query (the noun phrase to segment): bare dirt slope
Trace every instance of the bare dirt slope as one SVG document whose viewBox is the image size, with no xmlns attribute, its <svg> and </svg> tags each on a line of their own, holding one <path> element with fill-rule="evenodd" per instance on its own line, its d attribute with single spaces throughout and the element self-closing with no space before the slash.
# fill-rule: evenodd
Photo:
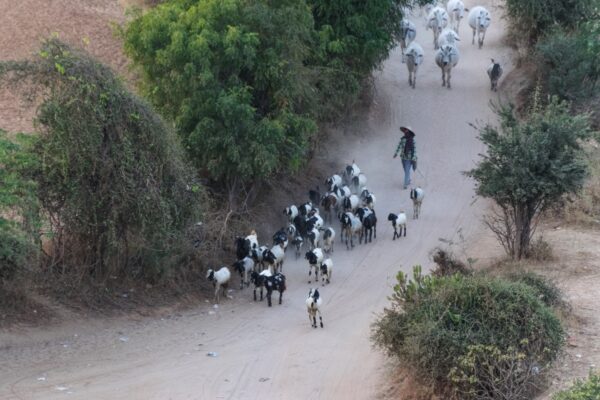
<svg viewBox="0 0 600 400">
<path fill-rule="evenodd" d="M 501 42 L 503 29 L 498 10 L 489 5 L 495 17 L 482 50 L 472 46 L 467 24 L 463 20 L 460 64 L 453 72 L 452 90 L 442 89 L 440 72 L 434 62 L 431 31 L 425 31 L 423 19 L 415 17 L 419 31 L 416 37 L 426 50 L 426 60 L 419 73 L 416 91 L 408 88 L 406 67 L 402 64 L 400 50 L 395 50 L 376 78 L 375 102 L 369 113 L 324 146 L 318 158 L 334 160 L 340 167 L 354 159 L 368 176 L 368 186 L 377 196 L 376 208 L 380 221 L 377 238 L 372 244 L 359 246 L 350 252 L 338 243 L 333 256 L 334 268 L 332 284 L 322 289 L 324 329 L 311 329 L 304 304 L 309 288 L 307 263 L 288 254 L 284 269 L 289 282 L 283 305 L 268 309 L 265 303 L 253 303 L 250 289 L 232 292 L 233 299 L 225 299 L 217 310 L 207 302 L 186 313 L 155 318 L 70 321 L 60 326 L 43 329 L 27 329 L 0 333 L 0 399 L 15 399 L 366 399 L 379 397 L 385 382 L 385 357 L 372 349 L 369 340 L 370 326 L 375 314 L 388 304 L 396 272 L 400 269 L 407 271 L 415 264 L 429 264 L 428 253 L 443 238 L 455 238 L 460 230 L 468 240 L 481 230 L 479 217 L 484 206 L 481 202 L 473 204 L 473 184 L 460 173 L 472 166 L 482 148 L 468 122 L 495 120 L 487 104 L 497 96 L 491 93 L 485 70 L 491 57 L 508 62 L 508 50 Z M 410 125 L 417 133 L 420 172 L 413 180 L 427 192 L 420 221 L 410 221 L 407 237 L 394 242 L 386 217 L 389 212 L 412 211 L 408 193 L 401 188 L 401 165 L 392 156 L 400 136 L 399 125 Z M 281 218 L 280 211 L 273 210 L 273 219 Z M 207 352 L 218 352 L 217 357 L 207 357 Z"/>
</svg>

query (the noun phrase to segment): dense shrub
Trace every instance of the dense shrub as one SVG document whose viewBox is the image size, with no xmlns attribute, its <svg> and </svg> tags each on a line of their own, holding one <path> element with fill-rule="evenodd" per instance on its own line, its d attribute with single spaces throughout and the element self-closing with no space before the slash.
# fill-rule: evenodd
<svg viewBox="0 0 600 400">
<path fill-rule="evenodd" d="M 421 276 L 420 267 L 415 267 L 413 280 L 409 280 L 402 272 L 398 274 L 391 307 L 386 309 L 374 325 L 372 338 L 375 344 L 385 350 L 391 356 L 396 357 L 439 391 L 463 399 L 529 399 L 537 381 L 550 363 L 555 359 L 564 341 L 563 328 L 551 309 L 540 300 L 538 291 L 525 283 L 481 276 L 461 276 L 443 277 Z M 499 387 L 504 393 L 502 398 L 497 391 Z"/>
<path fill-rule="evenodd" d="M 559 392 L 552 397 L 552 400 L 600 400 L 600 375 L 591 372 L 589 376 L 586 380 L 577 380 L 570 389 Z"/>
<path fill-rule="evenodd" d="M 528 45 L 533 45 L 541 35 L 548 31 L 555 26 L 568 27 L 573 27 L 587 18 L 593 16 L 595 0 L 506 0 L 506 13 L 510 22 L 511 33 L 514 37 L 518 37 Z"/>
<path fill-rule="evenodd" d="M 547 90 L 551 95 L 556 95 L 571 102 L 578 104 L 600 93 L 600 21 L 591 21 L 580 26 L 578 30 L 570 33 L 564 29 L 557 29 L 537 43 L 537 52 L 541 60 L 542 70 Z"/>
<path fill-rule="evenodd" d="M 5 132 L 0 129 L 0 281 L 13 279 L 16 274 L 27 267 L 30 263 L 34 263 L 38 251 L 36 231 L 39 224 L 37 216 L 37 203 L 35 193 L 36 183 L 27 178 L 24 171 L 36 162 L 27 152 L 26 149 L 29 141 L 23 135 L 15 140 L 9 139 Z"/>
<path fill-rule="evenodd" d="M 2 64 L 3 73 L 19 82 L 28 81 L 44 96 L 37 113 L 38 138 L 33 145 L 30 154 L 41 162 L 31 165 L 27 172 L 37 184 L 37 195 L 51 232 L 53 265 L 61 267 L 60 271 L 104 280 L 109 276 L 129 276 L 153 279 L 172 272 L 186 254 L 187 242 L 182 234 L 188 226 L 198 221 L 202 200 L 202 191 L 185 162 L 175 136 L 147 104 L 127 90 L 111 70 L 83 53 L 53 39 L 45 42 L 36 60 Z"/>
<path fill-rule="evenodd" d="M 545 277 L 535 273 L 526 271 L 521 271 L 509 274 L 505 277 L 512 281 L 526 284 L 534 290 L 537 294 L 539 299 L 549 307 L 556 308 L 566 307 L 566 303 L 560 290 L 556 285 L 556 284 Z"/>
</svg>

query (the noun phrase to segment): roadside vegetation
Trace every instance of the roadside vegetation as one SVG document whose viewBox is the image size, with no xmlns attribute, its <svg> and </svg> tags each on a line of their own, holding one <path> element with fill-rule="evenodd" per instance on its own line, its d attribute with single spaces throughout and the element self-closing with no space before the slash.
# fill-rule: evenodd
<svg viewBox="0 0 600 400">
<path fill-rule="evenodd" d="M 206 265 L 230 251 L 229 238 L 244 225 L 251 209 L 272 180 L 293 175 L 309 162 L 314 145 L 327 124 L 336 122 L 355 105 L 362 92 L 368 89 L 371 73 L 387 58 L 399 34 L 400 11 L 409 0 L 342 1 L 292 0 L 277 2 L 261 0 L 175 0 L 142 2 L 146 10 L 135 12 L 126 24 L 118 29 L 138 80 L 127 83 L 85 52 L 50 37 L 30 60 L 0 63 L 0 82 L 19 91 L 37 107 L 33 131 L 28 134 L 2 133 L 0 140 L 0 281 L 3 289 L 37 285 L 59 296 L 84 294 L 105 297 L 112 305 L 125 288 L 142 288 L 173 284 L 179 293 L 192 289 L 186 282 L 197 282 Z M 137 86 L 141 97 L 130 90 Z"/>
<path fill-rule="evenodd" d="M 553 396 L 551 400 L 596 400 L 600 399 L 600 375 L 591 372 L 589 376 L 586 380 L 577 380 L 571 388 L 560 392 Z"/>
<path fill-rule="evenodd" d="M 431 275 L 422 275 L 420 266 L 414 267 L 412 279 L 399 271 L 390 309 L 386 309 L 374 324 L 372 338 L 375 344 L 386 351 L 388 355 L 399 360 L 401 365 L 415 372 L 423 386 L 433 388 L 433 393 L 444 398 L 469 399 L 531 399 L 544 381 L 545 373 L 559 354 L 564 342 L 564 329 L 557 315 L 563 304 L 560 293 L 555 286 L 541 277 L 533 274 L 519 274 L 502 277 L 493 277 L 480 273 L 467 272 L 462 268 L 449 268 L 448 257 L 441 264 L 438 256 L 438 265 Z M 440 272 L 461 271 L 449 274 Z"/>
</svg>

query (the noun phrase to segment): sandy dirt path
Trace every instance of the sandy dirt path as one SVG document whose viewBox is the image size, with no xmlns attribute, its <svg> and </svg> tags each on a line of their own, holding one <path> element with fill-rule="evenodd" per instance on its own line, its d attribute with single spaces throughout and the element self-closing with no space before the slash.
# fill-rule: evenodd
<svg viewBox="0 0 600 400">
<path fill-rule="evenodd" d="M 370 325 L 376 314 L 388 304 L 396 272 L 400 269 L 407 271 L 415 264 L 429 265 L 428 253 L 442 238 L 457 239 L 459 230 L 467 240 L 481 230 L 480 216 L 484 207 L 482 202 L 473 203 L 473 184 L 459 173 L 471 167 L 483 149 L 468 122 L 495 120 L 487 102 L 498 97 L 491 93 L 485 70 L 491 57 L 505 61 L 505 75 L 509 69 L 509 50 L 501 43 L 503 27 L 498 10 L 488 5 L 495 17 L 482 51 L 471 45 L 471 33 L 465 20 L 461 28 L 461 61 L 453 73 L 451 91 L 441 87 L 441 73 L 435 64 L 431 31 L 425 31 L 423 18 L 414 17 L 418 28 L 417 41 L 426 49 L 425 62 L 418 74 L 416 91 L 408 87 L 406 66 L 401 63 L 400 49 L 396 49 L 376 77 L 375 104 L 361 122 L 349 128 L 317 156 L 337 162 L 340 168 L 353 158 L 369 178 L 368 187 L 376 194 L 379 225 L 377 238 L 372 244 L 359 246 L 350 252 L 337 242 L 333 257 L 334 267 L 332 284 L 322 289 L 324 329 L 311 329 L 303 303 L 310 287 L 307 282 L 308 264 L 289 253 L 284 268 L 289 283 L 283 305 L 268 309 L 265 303 L 253 303 L 250 290 L 232 292 L 233 300 L 224 300 L 217 310 L 207 303 L 185 313 L 154 318 L 71 321 L 61 326 L 0 334 L 0 399 L 369 399 L 379 397 L 385 378 L 385 357 L 372 349 L 369 339 Z M 400 137 L 399 125 L 410 125 L 416 130 L 420 172 L 413 179 L 426 190 L 421 220 L 409 222 L 407 237 L 394 242 L 386 217 L 389 212 L 413 211 L 408 194 L 401 186 L 401 164 L 391 157 Z M 208 357 L 206 352 L 218 352 L 217 357 Z M 280 218 L 279 211 L 272 218 Z"/>
</svg>

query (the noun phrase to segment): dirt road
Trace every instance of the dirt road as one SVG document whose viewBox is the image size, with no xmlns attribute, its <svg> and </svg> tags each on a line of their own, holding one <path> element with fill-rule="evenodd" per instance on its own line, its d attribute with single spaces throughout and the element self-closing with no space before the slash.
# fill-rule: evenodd
<svg viewBox="0 0 600 400">
<path fill-rule="evenodd" d="M 334 143 L 329 143 L 319 157 L 335 159 L 340 167 L 353 158 L 368 176 L 368 187 L 376 194 L 379 225 L 377 240 L 349 251 L 337 242 L 333 257 L 334 267 L 332 284 L 322 289 L 324 329 L 311 329 L 303 302 L 309 290 L 307 263 L 288 254 L 284 269 L 289 282 L 283 305 L 268 309 L 265 303 L 253 303 L 250 290 L 232 292 L 233 300 L 225 299 L 217 310 L 207 303 L 183 314 L 166 315 L 162 318 L 73 321 L 58 327 L 0 334 L 0 399 L 369 399 L 378 397 L 385 380 L 385 357 L 371 348 L 369 333 L 374 314 L 387 305 L 396 272 L 400 269 L 407 271 L 415 264 L 429 264 L 428 253 L 442 238 L 457 239 L 459 231 L 468 240 L 479 231 L 482 202 L 473 203 L 473 184 L 459 173 L 472 166 L 482 148 L 476 138 L 477 132 L 467 125 L 471 122 L 494 120 L 487 103 L 497 95 L 491 93 L 485 71 L 491 57 L 505 61 L 505 76 L 510 68 L 507 48 L 501 43 L 502 23 L 499 19 L 500 11 L 487 4 L 492 11 L 493 21 L 482 51 L 471 45 L 471 34 L 465 19 L 461 27 L 461 59 L 453 74 L 451 91 L 441 87 L 441 73 L 435 64 L 431 31 L 425 31 L 423 18 L 414 17 L 418 27 L 417 40 L 425 49 L 425 62 L 418 74 L 416 91 L 408 87 L 406 66 L 401 63 L 400 49 L 395 50 L 376 78 L 375 104 L 360 124 L 351 127 Z M 389 212 L 413 211 L 408 194 L 401 186 L 401 164 L 391 157 L 400 136 L 399 125 L 411 125 L 417 133 L 420 172 L 413 179 L 427 191 L 420 220 L 409 223 L 407 237 L 394 242 L 386 217 Z M 208 357 L 207 352 L 217 352 L 217 357 Z"/>
</svg>

